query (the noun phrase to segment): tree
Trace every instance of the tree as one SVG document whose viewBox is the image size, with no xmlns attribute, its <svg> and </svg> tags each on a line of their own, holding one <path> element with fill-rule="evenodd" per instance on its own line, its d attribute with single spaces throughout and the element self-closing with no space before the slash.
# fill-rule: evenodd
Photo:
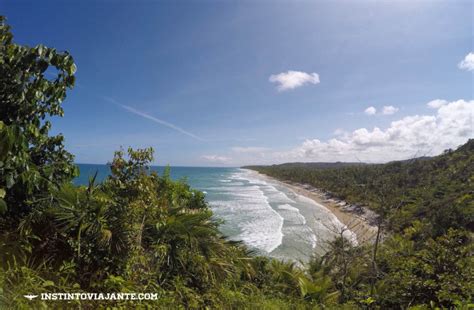
<svg viewBox="0 0 474 310">
<path fill-rule="evenodd" d="M 470 233 L 461 230 L 449 229 L 446 234 L 435 239 L 430 238 L 417 249 L 416 243 L 411 240 L 412 236 L 417 233 L 417 227 L 406 231 L 404 235 L 396 235 L 390 238 L 382 248 L 382 258 L 385 269 L 386 275 L 377 285 L 377 299 L 383 308 L 404 307 L 427 304 L 450 309 L 455 307 L 459 303 L 463 304 L 472 300 L 474 292 L 474 267 L 472 254 L 474 249 Z"/>
<path fill-rule="evenodd" d="M 66 97 L 66 91 L 74 86 L 76 67 L 72 57 L 66 52 L 59 52 L 54 49 L 39 45 L 35 47 L 24 46 L 13 43 L 13 36 L 5 22 L 5 18 L 0 16 L 0 211 L 18 215 L 27 212 L 31 206 L 28 202 L 49 189 L 57 186 L 65 181 L 71 180 L 76 174 L 76 169 L 73 163 L 73 156 L 63 148 L 63 135 L 49 136 L 51 126 L 50 117 L 63 116 L 62 102 Z"/>
</svg>

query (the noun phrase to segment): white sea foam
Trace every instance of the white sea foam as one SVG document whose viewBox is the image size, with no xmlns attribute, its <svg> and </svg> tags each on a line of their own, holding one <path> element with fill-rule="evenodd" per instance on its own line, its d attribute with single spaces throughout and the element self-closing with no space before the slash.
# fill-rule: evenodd
<svg viewBox="0 0 474 310">
<path fill-rule="evenodd" d="M 282 242 L 283 235 L 282 231 L 283 223 L 283 218 L 270 205 L 268 199 L 260 187 L 253 182 L 249 182 L 245 185 L 235 186 L 230 187 L 228 186 L 220 187 L 219 189 L 229 195 L 231 199 L 227 201 L 213 201 L 211 205 L 217 214 L 225 220 L 230 220 L 240 228 L 240 234 L 234 238 L 239 239 L 250 246 L 269 253 L 276 249 Z M 244 173 L 236 173 L 230 176 L 232 180 L 247 180 Z"/>
<path fill-rule="evenodd" d="M 256 249 L 269 253 L 273 252 L 282 257 L 297 257 L 306 246 L 308 250 L 316 248 L 320 238 L 323 243 L 334 236 L 334 231 L 346 228 L 328 209 L 313 200 L 292 191 L 288 188 L 274 181 L 261 178 L 256 172 L 245 170 L 238 170 L 217 180 L 220 184 L 208 184 L 207 190 L 213 195 L 217 195 L 210 203 L 216 215 L 224 220 L 229 237 L 234 240 L 239 240 Z M 348 239 L 357 242 L 353 232 L 347 230 L 344 234 Z M 283 242 L 288 242 L 282 247 L 275 251 Z M 313 251 L 309 251 L 308 256 Z M 294 245 L 295 249 L 291 250 Z"/>
<path fill-rule="evenodd" d="M 315 234 L 313 234 L 315 233 L 311 234 L 311 240 L 313 250 L 315 247 L 316 249 L 317 242 L 317 238 Z"/>
<path fill-rule="evenodd" d="M 293 224 L 305 225 L 306 224 L 306 220 L 304 216 L 300 214 L 300 213 L 299 209 L 288 204 L 283 204 L 285 205 L 280 205 L 276 208 L 278 208 L 278 213 L 287 221 Z"/>
<path fill-rule="evenodd" d="M 285 235 L 292 235 L 296 240 L 305 242 L 306 243 L 310 245 L 313 250 L 317 245 L 317 238 L 316 236 L 311 228 L 305 225 L 292 225 L 290 226 L 284 226 L 283 231 Z M 308 257 L 313 253 L 306 253 L 306 256 Z"/>
<path fill-rule="evenodd" d="M 295 203 L 295 201 L 291 199 L 283 192 L 279 190 L 274 186 L 270 185 L 267 185 L 263 187 L 267 194 L 267 195 L 271 201 L 271 202 L 278 203 L 284 203 L 288 204 L 291 203 Z"/>
<path fill-rule="evenodd" d="M 242 168 L 239 172 L 231 174 L 231 179 L 238 180 L 243 180 L 256 185 L 268 185 L 268 183 L 264 180 L 258 177 L 255 172 L 247 170 L 242 170 Z"/>
<path fill-rule="evenodd" d="M 213 186 L 202 188 L 205 190 L 209 190 L 228 193 L 234 194 L 238 194 L 239 192 L 239 188 L 243 185 L 238 185 L 234 186 L 228 185 L 231 183 L 226 183 L 226 186 Z"/>
<path fill-rule="evenodd" d="M 297 195 L 298 200 L 303 202 L 312 204 L 318 207 L 321 215 L 323 215 L 326 220 L 323 226 L 325 226 L 326 230 L 329 230 L 333 232 L 338 232 L 343 231 L 343 236 L 348 240 L 355 245 L 359 244 L 357 240 L 357 235 L 352 231 L 335 216 L 329 209 L 313 200 L 309 198 L 299 194 L 294 193 Z"/>
<path fill-rule="evenodd" d="M 287 210 L 292 211 L 298 212 L 299 214 L 299 209 L 288 204 L 283 204 L 285 205 L 279 205 L 278 208 L 279 209 Z"/>
</svg>

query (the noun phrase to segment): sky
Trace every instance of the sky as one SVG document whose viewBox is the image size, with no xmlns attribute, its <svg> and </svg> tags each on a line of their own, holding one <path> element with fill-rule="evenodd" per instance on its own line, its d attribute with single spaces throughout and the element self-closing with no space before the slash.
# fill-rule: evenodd
<svg viewBox="0 0 474 310">
<path fill-rule="evenodd" d="M 474 71 L 473 24 L 474 2 L 470 1 L 207 1 L 39 1 L 7 0 L 0 3 L 0 10 L 12 27 L 16 43 L 32 46 L 40 44 L 71 52 L 78 67 L 76 85 L 64 101 L 65 117 L 53 119 L 53 134 L 62 133 L 66 139 L 66 146 L 78 163 L 107 163 L 119 147 L 154 147 L 156 165 L 195 166 L 233 166 L 301 161 L 350 161 L 379 162 L 440 154 L 446 148 L 455 148 L 474 136 L 473 75 Z"/>
</svg>

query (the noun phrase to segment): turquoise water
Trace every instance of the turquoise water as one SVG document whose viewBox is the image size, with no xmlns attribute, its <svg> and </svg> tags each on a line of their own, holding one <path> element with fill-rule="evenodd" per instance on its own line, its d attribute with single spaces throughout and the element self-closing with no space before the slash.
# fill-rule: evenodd
<svg viewBox="0 0 474 310">
<path fill-rule="evenodd" d="M 283 184 L 264 177 L 253 171 L 237 168 L 178 167 L 171 167 L 171 178 L 176 179 L 186 178 L 191 187 L 203 191 L 216 217 L 225 221 L 219 229 L 230 239 L 242 241 L 256 252 L 260 254 L 287 260 L 306 261 L 315 253 L 324 253 L 325 243 L 334 236 L 334 231 L 340 230 L 343 226 L 332 213 L 322 206 L 303 196 L 299 195 Z M 103 180 L 110 172 L 108 166 L 100 165 L 78 164 L 81 174 L 74 182 L 83 185 L 87 184 L 88 178 L 98 172 L 97 181 Z M 164 167 L 153 167 L 159 174 L 163 172 Z M 353 233 L 349 238 L 355 239 Z"/>
</svg>

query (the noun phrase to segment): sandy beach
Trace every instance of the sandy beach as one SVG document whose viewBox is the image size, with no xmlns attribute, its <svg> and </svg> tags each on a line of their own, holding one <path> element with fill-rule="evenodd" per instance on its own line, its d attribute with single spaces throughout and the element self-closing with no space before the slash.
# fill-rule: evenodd
<svg viewBox="0 0 474 310">
<path fill-rule="evenodd" d="M 321 190 L 312 187 L 308 185 L 298 184 L 282 181 L 266 175 L 257 172 L 262 178 L 266 178 L 274 182 L 281 183 L 293 190 L 297 194 L 302 195 L 313 200 L 327 209 L 337 217 L 340 222 L 347 226 L 350 230 L 356 234 L 358 243 L 363 244 L 375 240 L 377 230 L 376 226 L 370 224 L 368 219 L 355 213 L 355 212 L 344 210 L 342 206 L 345 202 L 327 198 Z"/>
</svg>

